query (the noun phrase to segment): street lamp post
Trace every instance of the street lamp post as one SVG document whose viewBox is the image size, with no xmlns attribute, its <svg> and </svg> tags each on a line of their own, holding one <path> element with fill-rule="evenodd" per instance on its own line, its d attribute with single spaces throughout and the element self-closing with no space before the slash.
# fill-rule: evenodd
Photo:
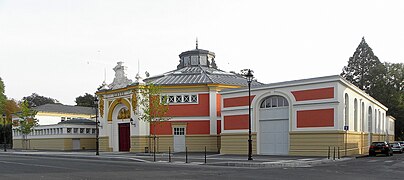
<svg viewBox="0 0 404 180">
<path fill-rule="evenodd" d="M 253 160 L 252 155 L 252 149 L 251 126 L 251 83 L 253 79 L 252 69 L 248 69 L 246 74 L 245 75 L 246 79 L 247 77 L 248 86 L 248 90 L 249 94 L 248 95 L 249 107 L 248 111 L 249 115 L 249 126 L 248 137 L 249 135 L 248 142 L 248 160 Z"/>
<path fill-rule="evenodd" d="M 95 102 L 96 112 L 96 117 L 95 115 L 96 123 L 96 154 L 98 157 L 99 153 L 99 129 L 98 114 L 98 101 L 99 101 L 96 95 L 95 94 L 94 104 Z"/>
<path fill-rule="evenodd" d="M 7 141 L 6 136 L 6 115 L 4 112 L 2 116 L 3 118 L 3 130 L 4 144 L 4 152 L 8 151 L 7 150 L 6 144 L 7 145 L 6 139 Z"/>
</svg>

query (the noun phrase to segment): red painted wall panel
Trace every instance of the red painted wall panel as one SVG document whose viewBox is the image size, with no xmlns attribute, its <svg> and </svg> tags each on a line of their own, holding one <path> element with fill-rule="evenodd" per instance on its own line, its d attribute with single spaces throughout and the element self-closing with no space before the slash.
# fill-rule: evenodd
<svg viewBox="0 0 404 180">
<path fill-rule="evenodd" d="M 326 88 L 315 89 L 296 91 L 292 91 L 292 93 L 297 101 L 313 100 L 324 99 L 334 98 L 334 89 L 333 87 L 330 87 Z"/>
<path fill-rule="evenodd" d="M 193 120 L 191 121 L 174 121 L 177 122 L 186 122 L 186 135 L 201 134 L 210 134 L 210 121 L 208 120 L 196 120 L 198 121 Z M 153 135 L 154 132 L 156 132 L 156 135 L 171 135 L 173 134 L 172 129 L 172 122 L 170 121 L 165 121 L 167 122 L 158 123 L 155 127 L 156 131 L 154 131 L 154 127 L 152 126 L 150 127 L 150 131 Z"/>
<path fill-rule="evenodd" d="M 325 109 L 309 110 L 305 110 L 297 111 L 297 126 L 298 128 L 315 127 L 333 127 L 334 125 L 334 109 L 332 108 L 330 109 Z"/>
<path fill-rule="evenodd" d="M 193 116 L 209 116 L 209 94 L 198 94 L 199 102 L 198 104 L 181 104 L 169 105 L 169 109 L 167 113 L 167 116 L 170 117 L 174 117 Z"/>
<path fill-rule="evenodd" d="M 152 124 L 150 127 L 150 131 L 153 136 L 154 132 L 156 135 L 170 135 L 174 134 L 172 132 L 171 122 L 167 121 L 159 123 L 157 123 L 154 127 Z M 155 130 L 154 128 L 155 127 Z"/>
<path fill-rule="evenodd" d="M 224 116 L 224 130 L 235 130 L 244 129 L 248 129 L 248 114 L 246 115 L 238 115 L 228 116 Z"/>
<path fill-rule="evenodd" d="M 241 96 L 243 97 L 227 98 L 223 100 L 224 106 L 225 108 L 229 107 L 244 106 L 248 106 L 248 96 Z M 251 99 L 250 100 L 252 101 L 254 99 L 255 95 L 251 95 Z"/>
</svg>

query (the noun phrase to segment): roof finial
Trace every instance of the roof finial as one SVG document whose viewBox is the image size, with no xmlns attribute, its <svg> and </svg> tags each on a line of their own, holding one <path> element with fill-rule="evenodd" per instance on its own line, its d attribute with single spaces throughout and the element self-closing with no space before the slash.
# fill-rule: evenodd
<svg viewBox="0 0 404 180">
<path fill-rule="evenodd" d="M 198 38 L 196 36 L 196 49 L 198 49 Z"/>
</svg>

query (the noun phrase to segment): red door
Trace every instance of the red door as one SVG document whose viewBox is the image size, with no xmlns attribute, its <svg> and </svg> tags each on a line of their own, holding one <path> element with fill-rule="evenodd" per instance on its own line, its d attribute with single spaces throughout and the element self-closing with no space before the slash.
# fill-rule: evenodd
<svg viewBox="0 0 404 180">
<path fill-rule="evenodd" d="M 122 123 L 120 124 L 119 125 L 119 151 L 129 151 L 130 149 L 130 127 L 129 123 Z"/>
</svg>

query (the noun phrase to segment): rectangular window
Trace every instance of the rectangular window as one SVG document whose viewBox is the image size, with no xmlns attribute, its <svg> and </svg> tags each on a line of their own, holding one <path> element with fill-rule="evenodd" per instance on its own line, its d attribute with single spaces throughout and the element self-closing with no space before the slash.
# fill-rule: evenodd
<svg viewBox="0 0 404 180">
<path fill-rule="evenodd" d="M 85 129 L 84 128 L 80 128 L 80 134 L 83 134 Z"/>
<path fill-rule="evenodd" d="M 184 95 L 183 98 L 184 103 L 186 103 L 190 101 L 189 99 L 189 95 Z"/>
<path fill-rule="evenodd" d="M 191 95 L 191 101 L 192 103 L 196 103 L 197 101 L 197 95 Z"/>
<path fill-rule="evenodd" d="M 90 132 L 90 128 L 86 128 L 86 134 L 89 134 Z"/>
<path fill-rule="evenodd" d="M 78 133 L 78 128 L 74 128 L 73 131 L 73 133 Z"/>
<path fill-rule="evenodd" d="M 176 100 L 174 100 L 178 103 L 181 103 L 182 101 L 182 96 L 181 95 L 177 95 L 176 98 Z"/>
<path fill-rule="evenodd" d="M 183 127 L 176 127 L 178 128 L 174 128 L 174 135 L 185 135 L 185 128 Z"/>
<path fill-rule="evenodd" d="M 94 128 L 92 128 L 92 134 L 95 134 L 96 133 L 96 129 Z"/>
<path fill-rule="evenodd" d="M 169 96 L 168 99 L 169 104 L 170 103 L 174 103 L 175 101 L 174 100 L 174 96 Z"/>
</svg>

